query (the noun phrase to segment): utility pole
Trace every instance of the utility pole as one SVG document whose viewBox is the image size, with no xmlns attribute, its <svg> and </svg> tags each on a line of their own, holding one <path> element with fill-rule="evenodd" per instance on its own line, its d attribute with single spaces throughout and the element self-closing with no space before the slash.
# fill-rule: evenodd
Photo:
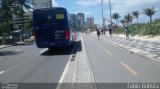
<svg viewBox="0 0 160 89">
<path fill-rule="evenodd" d="M 112 28 L 112 17 L 111 6 L 111 1 L 109 0 L 109 4 L 110 12 L 110 16 L 111 26 Z"/>
<path fill-rule="evenodd" d="M 103 30 L 104 28 L 104 21 L 103 8 L 103 0 L 101 0 L 101 4 L 102 16 L 102 22 L 103 20 L 102 25 Z"/>
</svg>

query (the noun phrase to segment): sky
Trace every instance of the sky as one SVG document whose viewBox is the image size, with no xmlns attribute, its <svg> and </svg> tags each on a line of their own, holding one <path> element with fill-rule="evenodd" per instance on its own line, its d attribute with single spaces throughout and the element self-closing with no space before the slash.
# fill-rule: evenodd
<svg viewBox="0 0 160 89">
<path fill-rule="evenodd" d="M 111 6 L 112 14 L 116 12 L 117 13 L 119 13 L 121 17 L 120 18 L 119 20 L 123 19 L 124 15 L 129 14 L 127 13 L 132 13 L 133 11 L 138 10 L 140 14 L 139 17 L 139 22 L 144 23 L 150 22 L 149 21 L 149 17 L 148 17 L 143 13 L 143 9 L 145 8 L 149 8 L 154 7 L 156 11 L 157 11 L 153 17 L 153 19 L 159 19 L 160 17 L 160 0 L 110 0 L 111 2 Z M 52 3 L 54 7 L 63 7 L 67 8 L 68 12 L 71 13 L 76 13 L 81 12 L 85 13 L 85 17 L 93 17 L 95 19 L 95 23 L 98 24 L 102 24 L 102 19 L 101 4 L 101 0 L 52 0 Z M 104 18 L 109 19 L 110 17 L 109 4 L 109 0 L 103 0 Z M 134 18 L 133 23 L 137 21 Z"/>
</svg>

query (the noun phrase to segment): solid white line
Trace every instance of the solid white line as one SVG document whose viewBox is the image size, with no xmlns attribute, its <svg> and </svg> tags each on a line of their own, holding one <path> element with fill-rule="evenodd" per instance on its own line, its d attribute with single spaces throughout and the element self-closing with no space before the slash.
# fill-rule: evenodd
<svg viewBox="0 0 160 89">
<path fill-rule="evenodd" d="M 4 71 L 6 72 L 18 67 L 26 62 L 31 60 L 35 57 L 39 55 L 40 54 L 37 54 L 33 56 L 28 59 L 27 59 L 24 61 L 14 66 L 13 66 L 10 68 Z"/>
<path fill-rule="evenodd" d="M 48 48 L 46 48 L 42 50 L 39 52 L 42 53 L 48 50 Z"/>
<path fill-rule="evenodd" d="M 2 74 L 6 71 L 0 71 L 0 74 Z"/>
<path fill-rule="evenodd" d="M 16 51 L 16 52 L 20 52 L 24 49 L 19 49 L 17 50 Z"/>
<path fill-rule="evenodd" d="M 112 55 L 112 53 L 107 50 L 105 50 L 107 54 Z"/>
<path fill-rule="evenodd" d="M 71 60 L 72 56 L 73 55 L 70 55 L 69 59 L 65 68 L 59 81 L 59 83 L 63 83 L 64 78 L 67 72 L 67 69 Z M 75 49 L 75 47 L 74 47 L 71 54 L 73 53 L 73 52 Z M 56 88 L 59 89 L 59 87 L 60 85 Z"/>
<path fill-rule="evenodd" d="M 130 67 L 128 65 L 121 61 L 120 63 L 130 72 L 134 75 L 137 76 L 138 75 L 137 72 L 136 72 Z"/>
<path fill-rule="evenodd" d="M 72 56 L 71 54 L 65 68 L 59 81 L 59 83 L 56 89 L 61 89 L 61 83 L 63 83 L 63 81 L 67 72 L 67 70 L 69 66 L 70 62 L 72 58 Z M 75 44 L 71 53 L 72 55 L 73 53 L 73 52 L 75 49 Z"/>
<path fill-rule="evenodd" d="M 59 81 L 59 83 L 63 83 L 64 78 L 67 72 L 67 69 L 69 65 L 72 55 L 70 55 L 69 59 L 65 68 Z"/>
</svg>

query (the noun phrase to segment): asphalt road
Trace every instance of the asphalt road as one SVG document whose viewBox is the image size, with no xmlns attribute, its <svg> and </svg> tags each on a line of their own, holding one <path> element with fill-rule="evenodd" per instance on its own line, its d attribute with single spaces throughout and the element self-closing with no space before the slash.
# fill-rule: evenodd
<svg viewBox="0 0 160 89">
<path fill-rule="evenodd" d="M 140 83 L 152 82 L 153 83 L 159 83 L 160 81 L 160 63 L 156 61 L 138 56 L 128 52 L 128 51 L 125 50 L 120 48 L 117 46 L 107 42 L 107 39 L 103 40 L 105 39 L 98 40 L 96 36 L 92 35 L 83 35 L 83 37 L 87 51 L 89 59 L 90 59 L 91 66 L 94 73 L 96 82 L 99 83 Z"/>
<path fill-rule="evenodd" d="M 14 46 L 2 49 L 0 49 L 0 82 L 4 82 L 21 83 L 58 83 L 60 79 L 68 61 L 72 52 L 72 49 L 64 51 L 60 50 L 52 51 L 47 50 L 49 49 L 38 49 L 34 43 L 32 44 L 24 45 Z"/>
</svg>

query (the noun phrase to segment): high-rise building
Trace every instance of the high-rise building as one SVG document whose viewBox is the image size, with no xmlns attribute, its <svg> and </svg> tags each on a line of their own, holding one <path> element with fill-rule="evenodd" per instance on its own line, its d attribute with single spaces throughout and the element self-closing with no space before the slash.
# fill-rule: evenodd
<svg viewBox="0 0 160 89">
<path fill-rule="evenodd" d="M 79 27 L 83 29 L 84 27 L 85 29 L 85 17 L 84 13 L 79 13 L 77 14 L 78 18 L 78 23 Z"/>
<path fill-rule="evenodd" d="M 52 7 L 52 0 L 33 0 L 34 5 L 33 3 L 33 9 L 45 8 L 49 8 Z"/>
<path fill-rule="evenodd" d="M 86 27 L 89 28 L 93 28 L 94 26 L 94 18 L 93 17 L 90 17 L 86 18 Z"/>
<path fill-rule="evenodd" d="M 72 28 L 77 28 L 78 26 L 78 18 L 77 14 L 70 14 L 70 23 L 72 26 Z"/>
</svg>

